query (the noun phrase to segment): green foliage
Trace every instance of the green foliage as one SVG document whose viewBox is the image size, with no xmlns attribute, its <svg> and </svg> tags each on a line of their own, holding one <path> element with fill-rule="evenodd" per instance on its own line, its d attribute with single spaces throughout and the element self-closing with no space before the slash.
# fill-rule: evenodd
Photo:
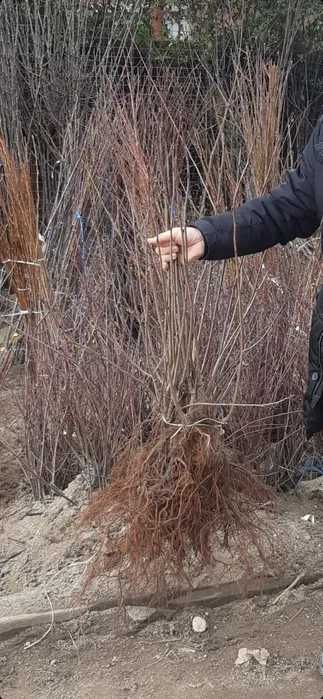
<svg viewBox="0 0 323 699">
<path fill-rule="evenodd" d="M 183 23 L 190 28 L 190 41 L 194 46 L 211 51 L 218 42 L 232 40 L 234 35 L 239 36 L 242 45 L 257 48 L 261 47 L 270 54 L 280 51 L 285 44 L 292 36 L 294 50 L 298 57 L 311 51 L 323 49 L 323 5 L 321 0 L 295 0 L 288 2 L 284 0 L 233 0 L 229 1 L 225 0 L 192 0 L 182 3 L 148 2 L 141 4 L 141 19 L 140 28 L 137 34 L 138 40 L 146 46 L 150 36 L 150 13 L 153 6 L 166 10 L 168 41 L 177 43 L 179 51 L 183 40 L 188 34 L 182 31 Z M 179 29 L 178 37 L 174 37 L 169 28 L 173 21 Z"/>
<path fill-rule="evenodd" d="M 183 50 L 183 45 L 189 37 L 189 43 L 195 48 L 212 52 L 218 43 L 233 44 L 238 36 L 240 45 L 251 48 L 261 48 L 268 54 L 280 52 L 286 41 L 286 36 L 293 37 L 293 52 L 299 59 L 310 51 L 321 50 L 323 46 L 323 5 L 322 0 L 265 0 L 190 0 L 182 3 L 148 0 L 140 3 L 136 0 L 125 2 L 118 0 L 107 2 L 103 0 L 88 2 L 88 15 L 87 32 L 92 35 L 96 33 L 101 44 L 103 34 L 108 39 L 112 29 L 122 34 L 125 27 L 129 29 L 141 48 L 146 48 L 153 43 L 151 14 L 154 9 L 161 9 L 165 14 L 161 49 L 166 49 L 175 44 L 179 52 Z M 21 18 L 25 15 L 27 26 L 31 14 L 45 17 L 48 12 L 49 0 L 22 0 L 16 5 Z M 78 13 L 78 2 L 71 0 L 71 15 Z M 59 15 L 59 4 L 56 11 Z"/>
</svg>

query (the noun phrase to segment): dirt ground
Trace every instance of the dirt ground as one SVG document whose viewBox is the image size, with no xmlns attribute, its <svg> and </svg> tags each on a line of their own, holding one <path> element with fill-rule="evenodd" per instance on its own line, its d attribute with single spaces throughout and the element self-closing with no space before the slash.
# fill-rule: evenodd
<svg viewBox="0 0 323 699">
<path fill-rule="evenodd" d="M 13 496 L 21 479 L 21 467 L 19 463 L 20 444 L 22 436 L 23 424 L 21 399 L 22 389 L 22 369 L 16 368 L 9 373 L 4 381 L 2 378 L 0 385 L 0 507 Z"/>
<path fill-rule="evenodd" d="M 323 494 L 294 494 L 280 498 L 275 512 L 262 512 L 263 521 L 268 524 L 273 549 L 272 576 L 290 575 L 295 580 L 302 572 L 322 569 L 315 582 L 305 585 L 301 581 L 277 600 L 278 594 L 259 594 L 248 600 L 237 601 L 214 608 L 203 606 L 178 611 L 172 615 L 149 620 L 150 610 L 130 606 L 97 612 L 87 612 L 76 620 L 54 624 L 49 620 L 45 625 L 10 634 L 1 632 L 1 624 L 5 618 L 38 611 L 69 607 L 109 595 L 119 595 L 119 582 L 113 574 L 93 585 L 85 597 L 80 597 L 86 573 L 95 549 L 96 532 L 93 528 L 79 529 L 79 514 L 88 496 L 85 480 L 79 475 L 65 493 L 69 500 L 63 497 L 51 498 L 45 503 L 34 503 L 27 490 L 13 490 L 17 486 L 19 467 L 13 456 L 14 444 L 22 424 L 18 414 L 16 389 L 8 384 L 5 397 L 8 411 L 0 417 L 0 438 L 9 445 L 0 447 L 0 475 L 6 483 L 11 473 L 11 484 L 0 504 L 0 699 L 147 699 L 151 697 L 158 699 L 323 699 L 323 680 L 318 671 L 319 656 L 323 649 Z M 218 562 L 193 581 L 195 587 L 234 581 L 243 574 L 238 554 L 228 559 L 225 552 L 217 552 Z M 266 649 L 269 655 L 267 665 L 263 667 L 252 658 L 247 665 L 235 666 L 240 648 Z M 192 630 L 192 618 L 197 615 L 202 616 L 208 626 L 202 634 Z M 261 565 L 253 551 L 254 570 L 261 573 Z M 301 518 L 307 514 L 314 514 L 314 523 Z"/>
<path fill-rule="evenodd" d="M 245 698 L 320 699 L 323 695 L 323 680 L 317 672 L 318 655 L 323 641 L 321 608 L 323 601 L 322 590 L 300 588 L 284 606 L 273 607 L 270 600 L 252 600 L 211 611 L 199 610 L 207 620 L 208 628 L 202 638 L 191 631 L 193 611 L 187 610 L 176 615 L 172 621 L 159 621 L 136 633 L 136 623 L 130 623 L 121 612 L 91 614 L 88 618 L 58 626 L 42 642 L 30 649 L 27 645 L 39 640 L 46 629 L 39 629 L 5 641 L 0 648 L 1 699 L 44 699 L 48 697 L 55 699 L 84 699 L 88 698 L 117 699 L 132 697 L 139 699 L 193 698 L 214 699 Z M 270 654 L 267 668 L 260 667 L 254 662 L 238 668 L 234 665 L 240 647 L 266 648 Z"/>
</svg>

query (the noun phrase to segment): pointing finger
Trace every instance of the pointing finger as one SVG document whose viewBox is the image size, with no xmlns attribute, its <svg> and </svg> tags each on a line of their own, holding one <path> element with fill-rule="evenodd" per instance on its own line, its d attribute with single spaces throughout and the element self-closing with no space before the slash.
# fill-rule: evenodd
<svg viewBox="0 0 323 699">
<path fill-rule="evenodd" d="M 148 239 L 147 241 L 149 245 L 154 246 L 161 246 L 167 244 L 169 244 L 172 236 L 170 231 L 165 231 L 157 236 L 149 238 Z"/>
<path fill-rule="evenodd" d="M 180 229 L 174 228 L 175 229 L 168 230 L 162 233 L 157 236 L 153 237 L 147 239 L 148 244 L 153 247 L 161 247 L 173 245 L 177 244 L 180 245 L 182 241 L 182 234 Z"/>
</svg>

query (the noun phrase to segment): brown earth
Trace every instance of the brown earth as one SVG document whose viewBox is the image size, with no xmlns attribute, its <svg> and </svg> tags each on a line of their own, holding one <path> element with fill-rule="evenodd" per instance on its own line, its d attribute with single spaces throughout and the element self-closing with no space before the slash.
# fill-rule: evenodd
<svg viewBox="0 0 323 699">
<path fill-rule="evenodd" d="M 95 614 L 81 622 L 71 622 L 57 628 L 35 647 L 28 649 L 25 642 L 39 641 L 44 629 L 12 639 L 3 644 L 0 652 L 1 686 L 1 699 L 64 699 L 83 699 L 90 698 L 119 699 L 129 697 L 144 699 L 151 697 L 158 699 L 210 698 L 291 699 L 320 699 L 323 694 L 323 679 L 318 674 L 317 663 L 322 641 L 322 615 L 323 593 L 319 590 L 299 590 L 297 596 L 292 596 L 283 608 L 273 608 L 268 600 L 241 603 L 207 613 L 208 629 L 202 639 L 191 632 L 192 611 L 179 613 L 172 622 L 157 622 L 136 635 L 135 625 L 123 619 L 120 613 Z M 235 663 L 239 647 L 259 648 L 264 647 L 271 653 L 267 667 L 263 668 L 253 663 L 248 667 L 236 668 Z"/>
<path fill-rule="evenodd" d="M 0 505 L 9 500 L 17 490 L 22 479 L 22 471 L 19 459 L 21 447 L 23 425 L 22 408 L 22 370 L 14 367 L 0 383 Z"/>
</svg>

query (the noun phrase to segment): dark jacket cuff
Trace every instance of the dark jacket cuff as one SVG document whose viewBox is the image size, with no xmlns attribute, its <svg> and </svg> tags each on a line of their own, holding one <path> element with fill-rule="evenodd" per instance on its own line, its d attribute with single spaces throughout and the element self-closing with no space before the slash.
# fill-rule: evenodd
<svg viewBox="0 0 323 699">
<path fill-rule="evenodd" d="M 204 256 L 200 259 L 207 260 L 222 260 L 234 257 L 233 226 L 233 217 L 231 213 L 227 213 L 218 215 L 211 220 L 207 218 L 198 219 L 189 225 L 199 230 L 203 237 L 205 246 Z"/>
</svg>

